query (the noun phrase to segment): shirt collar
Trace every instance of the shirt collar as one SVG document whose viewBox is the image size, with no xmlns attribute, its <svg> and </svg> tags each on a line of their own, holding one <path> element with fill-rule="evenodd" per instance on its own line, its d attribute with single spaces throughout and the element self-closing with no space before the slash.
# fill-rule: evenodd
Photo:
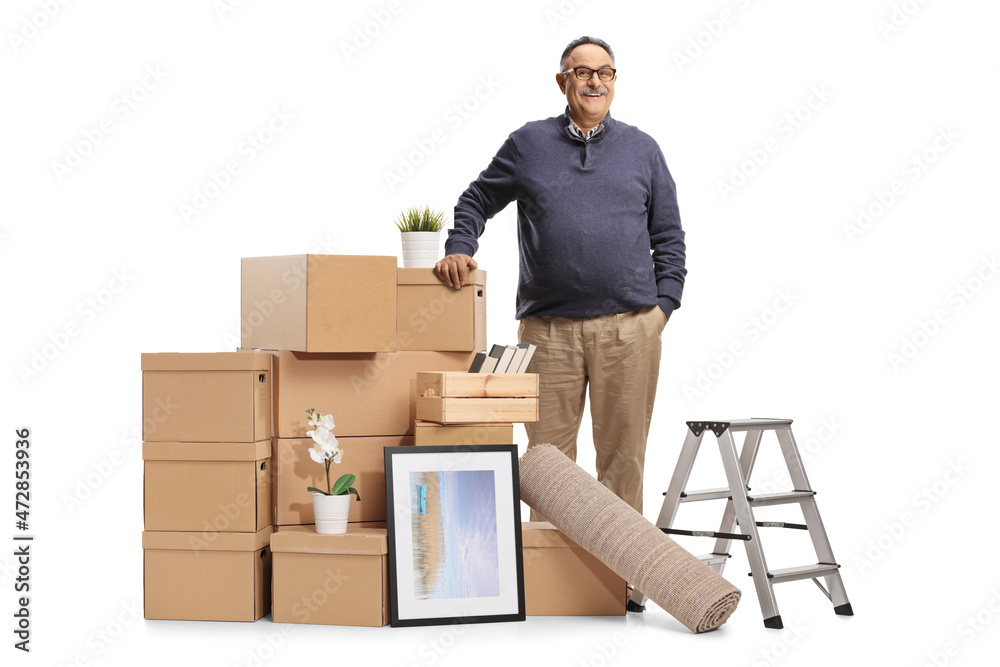
<svg viewBox="0 0 1000 667">
<path fill-rule="evenodd" d="M 587 141 L 600 134 L 605 130 L 605 122 L 603 121 L 593 128 L 584 133 L 572 119 L 569 113 L 569 109 L 567 105 L 565 113 L 568 122 L 567 129 L 573 136 L 583 141 Z M 610 114 L 604 119 L 607 120 Z"/>
</svg>

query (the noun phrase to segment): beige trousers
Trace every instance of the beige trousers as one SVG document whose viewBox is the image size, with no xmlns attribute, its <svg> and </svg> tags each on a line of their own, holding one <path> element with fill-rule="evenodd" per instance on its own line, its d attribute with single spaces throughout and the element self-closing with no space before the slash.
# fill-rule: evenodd
<svg viewBox="0 0 1000 667">
<path fill-rule="evenodd" d="M 654 402 L 661 352 L 661 335 L 666 318 L 657 305 L 640 310 L 591 318 L 530 317 L 520 320 L 519 341 L 533 343 L 538 347 L 529 368 L 539 375 L 539 422 L 526 425 L 530 446 L 550 442 L 571 459 L 576 461 L 576 442 L 589 384 L 589 391 L 598 480 L 641 513 L 645 448 Z M 545 519 L 532 510 L 530 518 L 534 521 Z"/>
</svg>

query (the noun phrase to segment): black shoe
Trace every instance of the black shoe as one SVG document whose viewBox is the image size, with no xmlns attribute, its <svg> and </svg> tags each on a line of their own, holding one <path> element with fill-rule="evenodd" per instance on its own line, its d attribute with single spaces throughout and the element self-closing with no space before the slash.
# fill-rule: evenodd
<svg viewBox="0 0 1000 667">
<path fill-rule="evenodd" d="M 634 585 L 626 583 L 630 598 L 627 602 L 627 611 L 630 612 L 641 613 L 645 611 L 645 606 L 637 603 L 632 600 L 631 596 L 634 590 Z"/>
</svg>

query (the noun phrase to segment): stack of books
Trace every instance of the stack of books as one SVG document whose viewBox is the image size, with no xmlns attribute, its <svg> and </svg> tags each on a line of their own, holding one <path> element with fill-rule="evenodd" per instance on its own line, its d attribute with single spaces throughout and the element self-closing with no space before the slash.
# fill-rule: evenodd
<svg viewBox="0 0 1000 667">
<path fill-rule="evenodd" d="M 515 346 L 493 345 L 489 352 L 483 351 L 476 354 L 469 369 L 470 373 L 526 373 L 537 347 L 533 344 L 525 342 Z"/>
</svg>

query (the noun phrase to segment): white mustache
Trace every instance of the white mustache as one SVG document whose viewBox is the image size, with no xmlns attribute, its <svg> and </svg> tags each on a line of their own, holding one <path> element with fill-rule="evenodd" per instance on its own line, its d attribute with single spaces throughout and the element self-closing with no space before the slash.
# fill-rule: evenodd
<svg viewBox="0 0 1000 667">
<path fill-rule="evenodd" d="M 598 95 L 603 96 L 608 94 L 609 90 L 605 87 L 592 87 L 590 86 L 582 88 L 577 93 L 582 96 L 589 95 Z"/>
</svg>

